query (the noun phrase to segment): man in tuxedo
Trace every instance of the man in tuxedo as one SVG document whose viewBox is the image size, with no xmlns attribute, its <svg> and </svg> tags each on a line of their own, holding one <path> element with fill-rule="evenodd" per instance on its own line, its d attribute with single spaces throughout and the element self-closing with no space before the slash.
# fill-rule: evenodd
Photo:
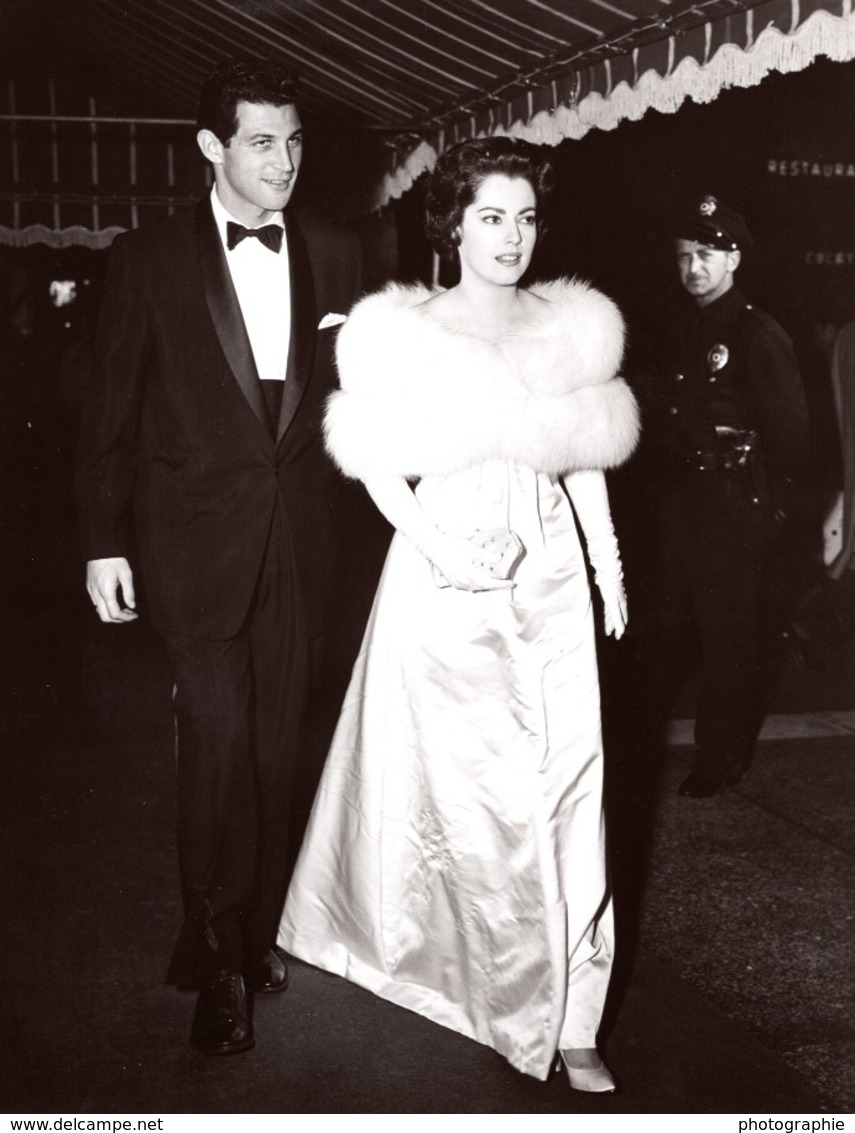
<svg viewBox="0 0 855 1133">
<path fill-rule="evenodd" d="M 185 915 L 166 981 L 199 989 L 190 1044 L 204 1054 L 238 1053 L 254 1045 L 247 993 L 278 992 L 287 986 L 287 967 L 273 947 L 287 879 L 289 824 L 299 732 L 310 669 L 310 644 L 321 632 L 336 550 L 337 475 L 323 450 L 321 423 L 325 398 L 333 384 L 334 327 L 359 295 L 359 255 L 355 240 L 287 209 L 301 165 L 302 131 L 293 75 L 278 64 L 233 60 L 215 70 L 200 94 L 197 142 L 215 172 L 213 192 L 189 215 L 117 237 L 111 250 L 96 339 L 94 377 L 82 415 L 78 467 L 78 502 L 89 595 L 102 622 L 124 624 L 137 618 L 137 579 L 144 581 L 146 612 L 164 641 L 174 674 L 178 748 L 178 852 Z"/>
</svg>

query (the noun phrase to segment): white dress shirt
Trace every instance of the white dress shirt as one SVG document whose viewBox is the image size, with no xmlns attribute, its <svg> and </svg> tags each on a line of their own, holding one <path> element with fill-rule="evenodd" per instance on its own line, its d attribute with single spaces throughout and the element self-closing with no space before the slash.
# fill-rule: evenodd
<svg viewBox="0 0 855 1133">
<path fill-rule="evenodd" d="M 230 252 L 227 246 L 226 224 L 229 220 L 240 223 L 226 211 L 219 199 L 214 185 L 211 195 L 212 208 L 252 349 L 259 379 L 285 381 L 290 340 L 291 306 L 288 250 L 284 230 L 281 250 L 277 255 L 255 238 L 245 238 Z M 269 222 L 285 227 L 279 214 Z"/>
</svg>

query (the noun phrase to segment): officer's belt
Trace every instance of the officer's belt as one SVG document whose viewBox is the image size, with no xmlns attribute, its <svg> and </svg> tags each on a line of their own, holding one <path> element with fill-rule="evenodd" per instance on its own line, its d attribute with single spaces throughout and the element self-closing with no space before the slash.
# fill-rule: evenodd
<svg viewBox="0 0 855 1133">
<path fill-rule="evenodd" d="M 758 435 L 756 430 L 737 430 L 728 428 L 722 430 L 722 442 L 713 448 L 699 449 L 683 458 L 689 470 L 700 472 L 730 472 L 748 469 L 752 453 L 756 453 L 758 445 Z"/>
</svg>

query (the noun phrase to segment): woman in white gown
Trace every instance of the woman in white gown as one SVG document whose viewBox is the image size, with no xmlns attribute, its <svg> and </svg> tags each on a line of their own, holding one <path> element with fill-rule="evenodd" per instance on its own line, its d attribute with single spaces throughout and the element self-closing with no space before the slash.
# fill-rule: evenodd
<svg viewBox="0 0 855 1133">
<path fill-rule="evenodd" d="M 600 1092 L 615 1086 L 595 1047 L 613 956 L 612 910 L 604 859 L 600 709 L 591 596 L 578 522 L 603 600 L 606 630 L 620 637 L 627 618 L 621 571 L 602 470 L 626 460 L 636 442 L 637 414 L 632 394 L 616 374 L 623 350 L 623 323 L 613 303 L 583 283 L 562 280 L 524 290 L 517 285 L 529 264 L 552 181 L 552 169 L 526 144 L 502 138 L 462 143 L 440 158 L 427 195 L 427 230 L 439 250 L 459 253 L 461 282 L 447 291 L 393 285 L 356 305 L 338 339 L 341 390 L 331 398 L 326 423 L 328 449 L 346 474 L 360 479 L 396 530 L 283 913 L 279 942 L 288 952 L 496 1049 L 520 1070 L 545 1080 L 560 1051 L 573 1087 Z"/>
</svg>

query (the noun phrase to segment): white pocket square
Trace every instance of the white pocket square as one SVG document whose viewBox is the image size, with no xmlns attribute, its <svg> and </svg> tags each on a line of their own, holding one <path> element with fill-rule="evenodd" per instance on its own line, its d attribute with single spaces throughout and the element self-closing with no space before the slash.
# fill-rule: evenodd
<svg viewBox="0 0 855 1133">
<path fill-rule="evenodd" d="M 333 313 L 327 313 L 321 320 L 317 329 L 322 330 L 339 325 L 346 321 L 347 316 L 343 314 Z"/>
</svg>

